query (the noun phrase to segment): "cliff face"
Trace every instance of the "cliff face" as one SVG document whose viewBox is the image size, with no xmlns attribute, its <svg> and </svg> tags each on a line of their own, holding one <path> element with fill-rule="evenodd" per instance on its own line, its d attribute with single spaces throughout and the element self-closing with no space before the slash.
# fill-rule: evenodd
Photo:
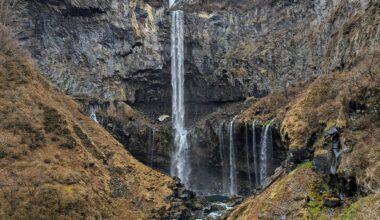
<svg viewBox="0 0 380 220">
<path fill-rule="evenodd" d="M 24 25 L 25 30 L 22 36 L 25 43 L 31 50 L 34 58 L 39 62 L 45 76 L 69 94 L 79 99 L 83 98 L 101 102 L 106 101 L 119 100 L 131 103 L 170 102 L 170 77 L 168 66 L 170 55 L 167 49 L 170 45 L 168 16 L 161 1 L 112 1 L 102 0 L 95 3 L 91 1 L 36 1 L 28 1 L 27 20 Z"/>
<path fill-rule="evenodd" d="M 255 4 L 247 4 L 247 10 L 239 9 L 239 5 L 245 5 L 244 1 L 236 4 L 235 13 L 228 11 L 211 12 L 199 11 L 195 14 L 188 14 L 186 23 L 188 48 L 187 55 L 189 72 L 197 72 L 190 77 L 186 78 L 188 88 L 193 91 L 188 99 L 207 102 L 232 101 L 242 99 L 248 96 L 261 96 L 266 94 L 270 91 L 283 89 L 296 82 L 308 79 L 312 75 L 317 75 L 339 69 L 349 69 L 360 59 L 379 45 L 379 26 L 376 19 L 379 11 L 370 8 L 378 8 L 378 2 L 374 1 L 280 1 Z M 202 1 L 204 5 L 190 4 L 184 8 L 191 11 L 214 8 L 216 1 Z M 227 4 L 234 5 L 235 1 L 221 1 L 220 5 Z"/>
<path fill-rule="evenodd" d="M 186 67 L 186 98 L 188 102 L 203 103 L 211 103 L 241 100 L 248 96 L 263 96 L 270 91 L 287 87 L 287 82 L 291 83 L 307 79 L 312 75 L 324 73 L 332 70 L 350 68 L 363 54 L 368 53 L 379 44 L 378 24 L 374 23 L 374 19 L 358 22 L 364 14 L 369 14 L 368 8 L 378 2 L 369 0 L 361 1 L 335 0 L 337 1 L 283 1 L 269 2 L 251 1 L 238 4 L 232 1 L 224 1 L 217 3 L 210 1 L 193 2 L 181 7 L 191 12 L 186 15 L 185 63 Z M 42 68 L 45 75 L 68 93 L 76 97 L 99 102 L 115 100 L 124 101 L 160 113 L 170 112 L 171 89 L 170 84 L 170 32 L 169 13 L 166 1 L 99 1 L 95 4 L 84 1 L 34 1 L 29 2 L 28 20 L 25 24 L 23 39 Z M 230 11 L 215 11 L 215 5 L 219 5 L 216 9 L 230 8 Z M 157 107 L 157 103 L 164 103 L 165 108 Z M 371 18 L 376 17 L 372 10 Z M 243 10 L 241 5 L 247 5 Z"/>
</svg>

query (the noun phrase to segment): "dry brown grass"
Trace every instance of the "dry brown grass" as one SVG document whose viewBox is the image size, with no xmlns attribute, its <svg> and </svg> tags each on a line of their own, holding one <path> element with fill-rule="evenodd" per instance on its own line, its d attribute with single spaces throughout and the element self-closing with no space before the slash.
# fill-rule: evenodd
<svg viewBox="0 0 380 220">
<path fill-rule="evenodd" d="M 145 166 L 136 160 L 109 134 L 99 125 L 81 113 L 79 106 L 68 97 L 44 81 L 28 57 L 9 36 L 0 42 L 8 47 L 0 49 L 0 219 L 135 219 L 146 219 L 151 211 L 167 207 L 166 197 L 171 196 L 172 190 L 168 188 L 173 184 L 172 179 Z"/>
<path fill-rule="evenodd" d="M 17 33 L 20 29 L 20 25 L 19 25 L 23 20 L 24 18 L 23 13 L 25 12 L 26 8 L 27 1 L 19 0 L 0 0 L 0 24 L 4 25 L 4 26 L 12 28 L 12 32 Z"/>
<path fill-rule="evenodd" d="M 286 96 L 285 91 L 277 91 L 270 94 L 264 98 L 255 100 L 252 106 L 242 113 L 238 118 L 243 121 L 248 121 L 253 119 L 258 121 L 264 123 L 275 118 L 277 123 L 277 124 L 283 120 L 287 111 L 288 111 L 290 107 L 292 102 L 296 99 L 307 89 L 309 84 L 315 79 L 313 78 L 306 82 L 302 82 L 297 84 L 298 85 L 293 85 L 288 88 L 287 94 Z"/>
<path fill-rule="evenodd" d="M 318 184 L 319 176 L 309 168 L 301 168 L 303 169 L 298 169 L 283 177 L 267 189 L 261 194 L 251 198 L 248 198 L 244 203 L 240 205 L 229 215 L 227 219 L 245 219 L 249 220 L 264 219 L 281 219 L 284 215 L 288 219 L 308 219 L 306 200 L 310 193 L 309 191 L 312 185 Z"/>
<path fill-rule="evenodd" d="M 356 67 L 348 71 L 335 73 L 321 76 L 307 83 L 289 89 L 290 96 L 287 100 L 283 92 L 272 93 L 267 97 L 255 101 L 249 109 L 242 113 L 240 118 L 245 121 L 258 120 L 264 123 L 269 120 L 276 118 L 276 124 L 280 127 L 284 143 L 288 145 L 289 149 L 308 148 L 314 150 L 315 154 L 329 150 L 331 146 L 325 144 L 324 138 L 325 132 L 333 126 L 337 126 L 340 130 L 343 151 L 338 170 L 338 176 L 348 178 L 354 178 L 362 191 L 368 193 L 368 197 L 359 198 L 358 202 L 353 204 L 356 217 L 346 218 L 342 214 L 341 219 L 377 219 L 380 215 L 379 191 L 380 187 L 380 112 L 380 58 L 379 53 L 369 53 L 368 56 L 363 57 Z M 256 203 L 261 204 L 260 196 L 249 201 L 251 207 L 258 207 Z M 256 219 L 260 212 L 254 212 L 250 209 L 251 214 L 249 218 L 238 218 L 241 219 Z"/>
</svg>

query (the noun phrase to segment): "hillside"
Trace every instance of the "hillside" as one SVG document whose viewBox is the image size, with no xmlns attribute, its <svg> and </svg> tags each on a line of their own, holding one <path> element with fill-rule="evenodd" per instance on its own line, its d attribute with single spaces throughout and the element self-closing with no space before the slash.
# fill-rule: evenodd
<svg viewBox="0 0 380 220">
<path fill-rule="evenodd" d="M 248 199 L 228 216 L 228 219 L 275 219 L 279 218 L 300 219 L 377 219 L 380 215 L 380 187 L 380 165 L 379 161 L 380 149 L 380 117 L 379 113 L 380 93 L 379 87 L 380 82 L 379 55 L 365 58 L 354 68 L 349 72 L 338 72 L 324 75 L 290 88 L 285 92 L 274 93 L 264 98 L 257 100 L 245 111 L 236 120 L 247 121 L 255 120 L 262 123 L 274 119 L 274 126 L 280 129 L 283 142 L 288 146 L 288 158 L 284 167 L 290 171 L 297 168 L 288 174 L 283 176 L 271 186 L 261 193 Z M 336 128 L 338 132 L 337 139 L 331 138 L 328 133 Z M 338 153 L 334 153 L 334 143 L 338 144 Z M 333 160 L 339 161 L 334 165 Z"/>
<path fill-rule="evenodd" d="M 171 196 L 173 192 L 170 188 L 174 183 L 172 179 L 145 166 L 136 160 L 109 134 L 99 125 L 83 114 L 82 109 L 70 98 L 43 79 L 29 57 L 8 35 L 5 31 L 1 29 L 0 36 L 1 47 L 0 52 L 0 205 L 0 219 L 139 219 L 148 218 L 151 212 L 169 206 L 165 199 Z"/>
</svg>

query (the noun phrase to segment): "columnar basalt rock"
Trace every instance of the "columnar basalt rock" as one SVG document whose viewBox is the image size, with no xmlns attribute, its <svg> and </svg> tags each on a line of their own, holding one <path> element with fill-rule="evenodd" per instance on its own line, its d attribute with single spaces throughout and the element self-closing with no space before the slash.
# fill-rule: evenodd
<svg viewBox="0 0 380 220">
<path fill-rule="evenodd" d="M 328 1 L 240 1 L 226 0 L 219 3 L 229 5 L 230 10 L 222 11 L 215 9 L 211 12 L 206 9 L 217 1 L 195 1 L 186 9 L 191 12 L 185 15 L 185 29 L 186 102 L 212 104 L 242 100 L 249 96 L 261 97 L 274 90 L 283 89 L 292 83 L 308 79 L 311 75 L 320 74 L 333 70 L 351 68 L 363 54 L 368 53 L 379 44 L 379 30 L 376 20 L 378 4 L 375 0 L 355 1 L 342 0 Z M 25 24 L 21 37 L 39 63 L 45 75 L 68 93 L 79 98 L 91 98 L 101 101 L 119 100 L 161 113 L 170 113 L 171 90 L 170 85 L 170 24 L 168 2 L 159 0 L 148 0 L 123 1 L 103 0 L 93 4 L 86 1 L 68 1 L 62 2 L 34 0 L 29 2 L 28 20 Z M 245 5 L 244 9 L 238 5 Z"/>
<path fill-rule="evenodd" d="M 207 6 L 212 7 L 216 1 L 198 1 L 202 6 L 190 4 L 182 9 L 197 13 L 187 13 L 187 42 L 188 48 L 186 56 L 188 63 L 187 67 L 188 79 L 187 84 L 189 92 L 188 100 L 196 102 L 220 102 L 241 100 L 248 96 L 262 97 L 272 91 L 286 89 L 293 83 L 306 80 L 312 76 L 342 69 L 349 69 L 366 54 L 373 52 L 373 49 L 379 46 L 379 28 L 377 24 L 379 3 L 375 1 L 354 1 L 341 0 L 337 1 L 280 1 L 255 4 L 253 8 L 247 7 L 243 10 L 234 7 L 232 12 L 227 10 L 207 12 Z M 225 0 L 218 4 L 223 4 L 236 2 Z M 254 1 L 240 1 L 244 5 Z"/>
<path fill-rule="evenodd" d="M 34 0 L 28 2 L 27 21 L 24 25 L 24 31 L 21 35 L 23 41 L 30 49 L 34 58 L 38 61 L 45 76 L 69 94 L 75 97 L 107 101 L 118 100 L 130 103 L 170 103 L 170 55 L 167 48 L 170 44 L 168 15 L 165 9 L 167 5 L 160 1 L 126 0 L 122 1 L 102 0 L 95 3 L 91 1 L 46 1 Z"/>
</svg>

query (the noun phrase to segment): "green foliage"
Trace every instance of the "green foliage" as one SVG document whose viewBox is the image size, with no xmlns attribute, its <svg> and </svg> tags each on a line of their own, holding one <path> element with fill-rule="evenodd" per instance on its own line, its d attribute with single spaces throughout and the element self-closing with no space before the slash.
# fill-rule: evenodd
<svg viewBox="0 0 380 220">
<path fill-rule="evenodd" d="M 325 182 L 321 179 L 319 179 L 319 180 L 313 183 L 309 186 L 308 193 L 309 201 L 307 205 L 308 205 L 307 212 L 308 219 L 327 219 L 326 217 L 327 209 L 323 204 L 323 197 L 330 195 L 329 194 L 330 188 L 326 182 Z M 305 167 L 310 166 L 311 162 L 307 162 L 303 164 L 299 167 Z"/>
<path fill-rule="evenodd" d="M 378 205 L 377 205 L 379 197 L 375 195 L 372 195 L 365 197 L 358 200 L 346 208 L 344 210 L 341 215 L 336 219 L 340 220 L 363 219 L 375 219 L 378 217 L 379 213 Z"/>
<path fill-rule="evenodd" d="M 299 169 L 310 169 L 314 166 L 313 165 L 312 161 L 308 161 L 306 162 L 305 162 L 301 164 L 298 165 L 296 169 L 298 170 Z"/>
<path fill-rule="evenodd" d="M 354 205 L 349 206 L 343 213 L 339 218 L 339 220 L 349 220 L 354 218 L 357 214 L 357 204 L 352 204 Z"/>
</svg>

